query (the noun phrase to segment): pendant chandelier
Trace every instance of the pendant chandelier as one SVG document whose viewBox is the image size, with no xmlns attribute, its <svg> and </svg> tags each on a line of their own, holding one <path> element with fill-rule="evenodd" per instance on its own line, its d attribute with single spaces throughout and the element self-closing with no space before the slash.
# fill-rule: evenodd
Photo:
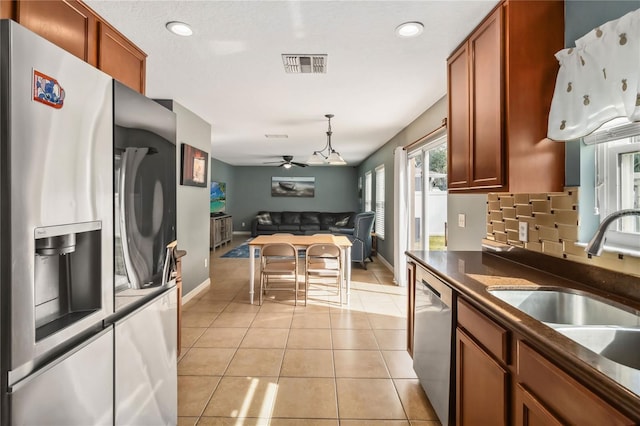
<svg viewBox="0 0 640 426">
<path fill-rule="evenodd" d="M 327 163 L 331 165 L 347 165 L 346 161 L 342 158 L 338 152 L 334 150 L 331 144 L 331 138 L 332 134 L 331 125 L 331 119 L 335 116 L 332 114 L 327 114 L 324 116 L 328 119 L 327 142 L 324 148 L 320 151 L 316 151 L 311 155 L 307 161 L 307 164 L 312 165 L 318 165 Z"/>
</svg>

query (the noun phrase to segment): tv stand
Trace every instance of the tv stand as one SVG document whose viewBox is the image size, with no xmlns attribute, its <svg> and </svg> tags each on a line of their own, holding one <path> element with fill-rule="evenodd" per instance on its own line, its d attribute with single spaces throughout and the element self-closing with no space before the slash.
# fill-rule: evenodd
<svg viewBox="0 0 640 426">
<path fill-rule="evenodd" d="M 214 250 L 218 247 L 231 242 L 232 238 L 233 229 L 232 216 L 230 215 L 224 214 L 222 215 L 217 215 L 210 218 L 210 249 Z"/>
</svg>

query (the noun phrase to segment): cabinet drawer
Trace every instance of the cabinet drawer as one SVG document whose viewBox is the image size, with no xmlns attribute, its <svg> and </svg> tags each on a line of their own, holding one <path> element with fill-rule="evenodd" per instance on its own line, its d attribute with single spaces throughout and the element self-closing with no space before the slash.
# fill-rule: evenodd
<svg viewBox="0 0 640 426">
<path fill-rule="evenodd" d="M 631 425 L 636 423 L 617 411 L 600 398 L 543 357 L 520 340 L 518 343 L 517 380 L 541 402 L 553 412 L 561 414 L 562 421 L 570 424 L 587 425 Z"/>
<path fill-rule="evenodd" d="M 457 309 L 457 320 L 458 326 L 463 328 L 471 335 L 487 350 L 495 357 L 506 364 L 509 364 L 508 337 L 508 331 L 484 315 L 462 299 L 458 299 Z"/>
</svg>

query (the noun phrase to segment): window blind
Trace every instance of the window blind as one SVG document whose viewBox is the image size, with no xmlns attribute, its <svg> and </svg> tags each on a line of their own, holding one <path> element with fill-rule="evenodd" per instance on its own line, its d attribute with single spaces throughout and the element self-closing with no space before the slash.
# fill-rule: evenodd
<svg viewBox="0 0 640 426">
<path fill-rule="evenodd" d="M 369 171 L 365 173 L 365 186 L 364 207 L 364 211 L 371 211 L 372 209 L 372 175 L 371 171 Z"/>
<path fill-rule="evenodd" d="M 385 171 L 384 166 L 380 166 L 375 169 L 376 177 L 375 182 L 376 180 L 375 215 L 375 232 L 378 238 L 384 239 L 385 229 L 384 230 L 385 208 Z"/>
</svg>

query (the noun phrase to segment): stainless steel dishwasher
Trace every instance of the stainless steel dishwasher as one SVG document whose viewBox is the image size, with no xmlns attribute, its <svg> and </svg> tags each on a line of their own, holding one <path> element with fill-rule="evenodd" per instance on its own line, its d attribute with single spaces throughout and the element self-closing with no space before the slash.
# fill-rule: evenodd
<svg viewBox="0 0 640 426">
<path fill-rule="evenodd" d="M 414 369 L 424 390 L 440 420 L 442 425 L 448 425 L 452 408 L 450 395 L 452 376 L 452 358 L 453 294 L 452 289 L 439 279 L 428 273 L 422 271 L 418 268 L 416 282 L 413 363 Z"/>
</svg>

